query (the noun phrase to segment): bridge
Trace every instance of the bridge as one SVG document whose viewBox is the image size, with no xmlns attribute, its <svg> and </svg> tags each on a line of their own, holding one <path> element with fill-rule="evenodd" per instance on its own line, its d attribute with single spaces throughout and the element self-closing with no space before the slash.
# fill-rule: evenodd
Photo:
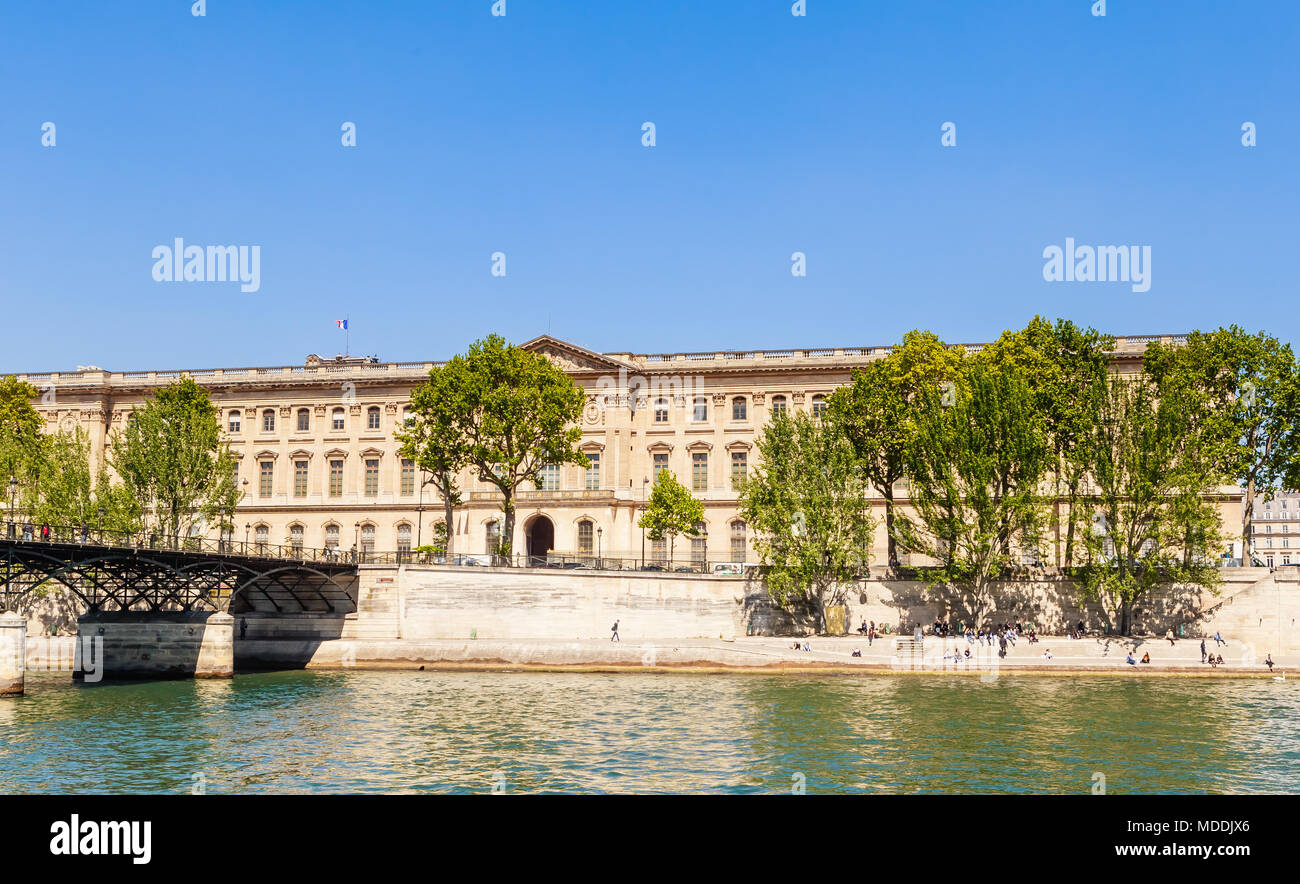
<svg viewBox="0 0 1300 884">
<path fill-rule="evenodd" d="M 148 534 L 129 534 L 63 526 L 48 528 L 7 524 L 0 528 L 0 558 L 4 568 L 0 594 L 0 619 L 0 694 L 23 692 L 27 612 L 51 595 L 72 604 L 78 615 L 76 646 L 79 654 L 92 654 L 95 675 L 159 678 L 192 677 L 229 677 L 234 672 L 234 640 L 236 617 L 243 624 L 246 615 L 307 624 L 324 621 L 340 629 L 344 618 L 357 610 L 358 563 L 332 550 Z M 74 679 L 84 672 L 74 669 Z"/>
</svg>

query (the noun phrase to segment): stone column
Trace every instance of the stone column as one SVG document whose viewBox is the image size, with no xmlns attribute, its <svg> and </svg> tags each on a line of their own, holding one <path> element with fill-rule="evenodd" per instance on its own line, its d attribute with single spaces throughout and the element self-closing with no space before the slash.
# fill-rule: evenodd
<svg viewBox="0 0 1300 884">
<path fill-rule="evenodd" d="M 24 693 L 25 683 L 26 632 L 27 622 L 25 617 L 12 613 L 0 614 L 0 695 L 19 695 Z"/>
<path fill-rule="evenodd" d="M 194 676 L 198 678 L 228 678 L 233 676 L 234 622 L 233 615 L 223 612 L 212 613 L 206 620 L 196 660 Z"/>
</svg>

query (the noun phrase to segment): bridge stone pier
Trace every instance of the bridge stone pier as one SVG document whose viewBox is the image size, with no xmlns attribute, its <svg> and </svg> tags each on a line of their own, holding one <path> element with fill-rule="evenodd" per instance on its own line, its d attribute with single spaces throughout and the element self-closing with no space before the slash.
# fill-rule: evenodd
<svg viewBox="0 0 1300 884">
<path fill-rule="evenodd" d="M 12 613 L 0 614 L 0 695 L 23 695 L 25 688 L 26 640 L 27 621 L 25 617 Z"/>
<path fill-rule="evenodd" d="M 204 611 L 178 612 L 145 612 L 118 611 L 85 614 L 78 619 L 78 640 L 82 648 L 95 648 L 94 653 L 102 654 L 102 677 L 109 679 L 228 678 L 234 675 L 234 619 L 229 613 Z M 74 679 L 82 679 L 86 676 L 83 668 L 74 672 Z"/>
</svg>

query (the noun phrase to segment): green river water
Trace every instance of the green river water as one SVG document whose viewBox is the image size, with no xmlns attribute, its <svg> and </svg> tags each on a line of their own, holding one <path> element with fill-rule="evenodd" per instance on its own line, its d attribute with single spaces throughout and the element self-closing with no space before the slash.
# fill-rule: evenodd
<svg viewBox="0 0 1300 884">
<path fill-rule="evenodd" d="M 700 793 L 788 792 L 801 787 L 808 793 L 1088 793 L 1103 775 L 1107 793 L 1300 793 L 1300 681 L 1001 676 L 995 683 L 945 676 L 808 677 L 761 675 L 382 672 L 346 671 L 245 674 L 226 680 L 74 685 L 67 674 L 29 673 L 27 696 L 0 699 L 0 793 L 263 793 L 419 793 L 423 792 Z"/>
</svg>

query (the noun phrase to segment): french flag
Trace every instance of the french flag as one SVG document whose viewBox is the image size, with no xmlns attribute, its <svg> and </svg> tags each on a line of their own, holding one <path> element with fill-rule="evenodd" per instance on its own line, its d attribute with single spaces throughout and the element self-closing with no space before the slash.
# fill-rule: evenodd
<svg viewBox="0 0 1300 884">
<path fill-rule="evenodd" d="M 336 324 L 339 329 L 348 330 L 348 319 L 342 319 L 340 320 L 336 320 Z"/>
</svg>

